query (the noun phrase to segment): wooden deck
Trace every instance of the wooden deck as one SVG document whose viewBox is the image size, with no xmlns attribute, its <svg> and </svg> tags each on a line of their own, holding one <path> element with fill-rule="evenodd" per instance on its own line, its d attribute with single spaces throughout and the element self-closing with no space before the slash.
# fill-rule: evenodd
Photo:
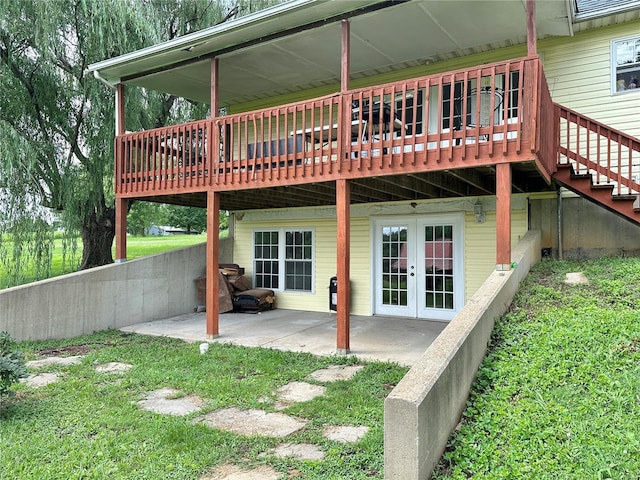
<svg viewBox="0 0 640 480">
<path fill-rule="evenodd" d="M 400 175 L 404 177 L 492 166 L 503 163 L 526 166 L 527 176 L 535 175 L 548 184 L 556 167 L 557 113 L 548 91 L 540 60 L 536 56 L 361 89 L 271 108 L 123 135 L 116 138 L 115 189 L 120 198 L 172 196 L 211 191 L 228 192 L 290 186 L 321 185 L 340 179 L 373 179 Z M 386 200 L 386 195 L 363 195 L 363 201 Z M 447 187 L 447 179 L 430 180 Z M 336 199 L 332 191 L 326 191 L 327 198 Z M 461 188 L 459 194 L 470 191 Z"/>
</svg>

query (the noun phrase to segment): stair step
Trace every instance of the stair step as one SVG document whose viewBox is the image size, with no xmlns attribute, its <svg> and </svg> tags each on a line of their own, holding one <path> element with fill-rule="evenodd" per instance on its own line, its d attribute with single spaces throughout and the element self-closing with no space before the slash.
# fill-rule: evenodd
<svg viewBox="0 0 640 480">
<path fill-rule="evenodd" d="M 615 201 L 634 201 L 638 198 L 637 195 L 627 194 L 623 194 L 619 195 L 613 195 L 612 198 Z"/>
<path fill-rule="evenodd" d="M 594 184 L 590 187 L 593 189 L 602 190 L 612 190 L 616 187 L 612 184 Z"/>
<path fill-rule="evenodd" d="M 572 173 L 571 176 L 572 179 L 579 180 L 590 180 L 593 178 L 591 174 L 578 174 Z"/>
</svg>

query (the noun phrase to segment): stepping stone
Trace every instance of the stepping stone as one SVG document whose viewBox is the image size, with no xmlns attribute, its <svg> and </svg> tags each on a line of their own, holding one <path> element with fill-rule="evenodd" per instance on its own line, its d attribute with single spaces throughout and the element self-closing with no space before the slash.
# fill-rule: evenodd
<svg viewBox="0 0 640 480">
<path fill-rule="evenodd" d="M 118 362 L 111 362 L 95 366 L 97 372 L 106 373 L 122 373 L 126 372 L 132 368 L 132 365 Z"/>
<path fill-rule="evenodd" d="M 43 373 L 35 375 L 31 375 L 24 379 L 20 380 L 21 383 L 24 383 L 30 387 L 37 388 L 56 382 L 57 382 L 60 376 L 55 373 Z"/>
<path fill-rule="evenodd" d="M 278 480 L 284 478 L 284 474 L 277 472 L 273 468 L 266 466 L 262 466 L 252 470 L 246 470 L 233 465 L 226 464 L 215 468 L 212 472 L 199 478 L 199 480 Z"/>
<path fill-rule="evenodd" d="M 184 416 L 201 409 L 202 403 L 202 399 L 196 396 L 187 396 L 179 398 L 168 398 L 177 396 L 179 391 L 169 388 L 164 388 L 148 393 L 146 399 L 138 402 L 138 405 L 145 410 L 160 414 L 166 414 L 176 416 Z"/>
<path fill-rule="evenodd" d="M 309 401 L 316 397 L 324 394 L 326 387 L 322 386 L 314 385 L 304 382 L 292 382 L 283 386 L 278 389 L 278 400 L 275 405 L 276 410 L 281 410 L 294 403 Z"/>
<path fill-rule="evenodd" d="M 283 443 L 272 449 L 260 456 L 274 455 L 279 458 L 284 458 L 291 457 L 300 460 L 322 460 L 324 457 L 324 452 L 317 446 L 313 444 L 299 444 Z"/>
<path fill-rule="evenodd" d="M 39 360 L 35 360 L 26 362 L 26 366 L 32 368 L 39 368 L 44 366 L 55 365 L 69 365 L 76 364 L 80 363 L 84 357 L 82 354 L 77 356 L 61 357 L 49 357 Z"/>
<path fill-rule="evenodd" d="M 339 365 L 332 365 L 325 369 L 318 370 L 310 374 L 307 378 L 321 382 L 331 382 L 341 380 L 350 380 L 356 373 L 364 368 L 364 366 L 358 365 L 347 366 Z"/>
<path fill-rule="evenodd" d="M 571 273 L 567 273 L 565 279 L 565 283 L 574 285 L 579 284 L 587 284 L 590 282 L 589 281 L 585 275 L 581 272 L 573 272 Z"/>
<path fill-rule="evenodd" d="M 231 407 L 212 412 L 194 419 L 193 423 L 202 423 L 210 427 L 226 430 L 240 435 L 251 436 L 257 435 L 271 437 L 284 437 L 293 433 L 301 429 L 306 425 L 307 421 L 297 419 L 281 413 L 268 413 L 262 410 L 241 410 L 235 407 Z"/>
<path fill-rule="evenodd" d="M 328 426 L 323 429 L 323 436 L 327 439 L 345 443 L 354 443 L 360 440 L 368 431 L 370 427 L 364 426 Z"/>
</svg>

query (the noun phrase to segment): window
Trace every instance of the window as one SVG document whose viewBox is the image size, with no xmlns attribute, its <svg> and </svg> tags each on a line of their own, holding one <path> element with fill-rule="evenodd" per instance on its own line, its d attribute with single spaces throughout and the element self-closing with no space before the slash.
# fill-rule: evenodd
<svg viewBox="0 0 640 480">
<path fill-rule="evenodd" d="M 254 272 L 257 288 L 279 289 L 279 250 L 278 246 L 279 240 L 279 231 L 266 231 L 264 232 L 255 232 L 254 237 Z"/>
<path fill-rule="evenodd" d="M 266 288 L 290 291 L 313 292 L 313 273 L 314 269 L 313 248 L 313 230 L 306 230 L 275 229 L 268 231 L 254 231 L 254 275 L 256 288 Z"/>
<path fill-rule="evenodd" d="M 640 77 L 640 36 L 629 38 L 612 41 L 612 76 L 612 93 L 619 93 L 640 88 L 638 81 Z"/>
</svg>

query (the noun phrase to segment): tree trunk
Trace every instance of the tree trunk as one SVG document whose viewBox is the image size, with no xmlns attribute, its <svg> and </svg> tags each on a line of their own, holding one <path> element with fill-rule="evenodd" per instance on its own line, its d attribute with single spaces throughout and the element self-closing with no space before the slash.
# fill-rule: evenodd
<svg viewBox="0 0 640 480">
<path fill-rule="evenodd" d="M 83 245 L 83 252 L 82 261 L 80 267 L 81 270 L 113 263 L 112 248 L 113 242 L 115 235 L 115 208 L 107 207 L 99 214 L 93 212 L 84 220 L 81 234 Z"/>
</svg>

